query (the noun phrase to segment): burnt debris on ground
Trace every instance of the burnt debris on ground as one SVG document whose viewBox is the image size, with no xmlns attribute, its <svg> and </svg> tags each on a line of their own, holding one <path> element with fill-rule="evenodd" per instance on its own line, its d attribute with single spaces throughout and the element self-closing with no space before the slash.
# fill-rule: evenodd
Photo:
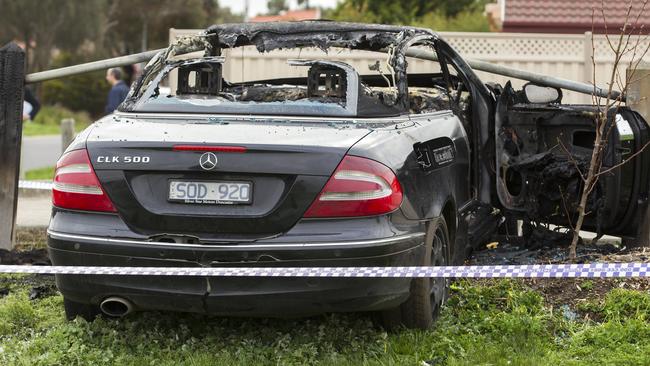
<svg viewBox="0 0 650 366">
<path fill-rule="evenodd" d="M 509 242 L 497 242 L 495 249 L 485 249 L 473 252 L 471 256 L 466 263 L 469 265 L 517 265 L 569 263 L 569 257 L 568 253 L 569 249 L 567 245 L 553 245 L 531 248 L 525 245 L 519 245 Z M 647 262 L 650 257 L 650 251 L 646 252 L 641 249 L 634 249 L 620 248 L 612 244 L 607 243 L 601 244 L 594 244 L 588 243 L 577 246 L 577 256 L 575 261 L 571 261 L 571 263 L 612 262 L 636 262 L 638 261 Z"/>
<path fill-rule="evenodd" d="M 623 246 L 613 244 L 602 239 L 595 243 L 590 240 L 581 240 L 577 247 L 577 255 L 575 260 L 569 261 L 569 247 L 571 240 L 571 233 L 561 229 L 551 230 L 541 226 L 524 228 L 524 236 L 512 236 L 502 235 L 495 237 L 493 242 L 486 245 L 483 249 L 475 250 L 465 264 L 470 265 L 518 265 L 574 263 L 609 262 L 650 262 L 650 251 L 643 248 L 627 248 Z"/>
<path fill-rule="evenodd" d="M 650 248 L 628 248 L 600 240 L 600 244 L 593 243 L 589 240 L 585 240 L 577 246 L 577 256 L 574 262 L 570 260 L 568 254 L 571 235 L 559 230 L 550 230 L 539 227 L 534 230 L 525 232 L 525 236 L 520 237 L 504 235 L 496 238 L 483 249 L 474 251 L 465 264 L 470 265 L 518 265 L 574 263 L 591 263 L 595 262 L 612 263 L 650 262 Z M 511 280 L 542 295 L 547 306 L 561 313 L 567 321 L 594 321 L 598 322 L 603 320 L 602 305 L 610 291 L 617 289 L 623 289 L 647 292 L 650 288 L 650 278 L 523 278 Z M 493 283 L 493 279 L 468 279 L 472 283 Z"/>
</svg>

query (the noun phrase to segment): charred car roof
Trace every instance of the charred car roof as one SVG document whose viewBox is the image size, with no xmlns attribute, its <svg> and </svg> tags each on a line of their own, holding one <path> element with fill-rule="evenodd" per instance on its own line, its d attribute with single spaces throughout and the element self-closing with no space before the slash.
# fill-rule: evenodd
<svg viewBox="0 0 650 366">
<path fill-rule="evenodd" d="M 428 29 L 414 27 L 322 21 L 247 23 L 215 25 L 195 36 L 182 38 L 152 59 L 119 110 L 124 112 L 137 111 L 143 112 L 250 113 L 253 105 L 255 113 L 341 117 L 374 117 L 397 116 L 408 112 L 410 105 L 407 83 L 407 65 L 405 51 L 408 47 L 439 41 L 437 34 Z M 364 51 L 387 52 L 386 66 L 392 77 L 392 84 L 376 65 L 368 67 L 376 73 L 376 82 L 366 76 L 362 79 L 358 71 L 343 62 L 335 64 L 326 60 L 295 60 L 288 62 L 294 66 L 309 66 L 306 77 L 294 79 L 293 85 L 280 85 L 272 80 L 248 82 L 232 82 L 223 78 L 221 50 L 246 46 L 255 47 L 260 53 L 293 48 L 318 48 L 325 52 L 331 48 L 345 48 Z M 178 70 L 180 83 L 172 94 L 161 95 L 159 85 L 173 70 Z M 175 56 L 203 50 L 205 55 L 190 61 L 175 59 Z M 188 86 L 189 74 L 200 75 L 200 86 Z M 385 79 L 388 85 L 381 85 Z"/>
<path fill-rule="evenodd" d="M 284 22 L 250 23 L 213 25 L 205 31 L 205 35 L 215 35 L 216 39 L 209 40 L 216 48 L 231 48 L 249 45 L 255 45 L 260 52 L 268 51 L 281 48 L 306 47 L 317 47 L 323 49 L 331 47 L 344 47 L 354 49 L 379 50 L 398 43 L 406 38 L 405 33 L 412 36 L 421 35 L 437 35 L 429 29 L 414 27 L 325 21 L 301 21 L 297 22 Z"/>
</svg>

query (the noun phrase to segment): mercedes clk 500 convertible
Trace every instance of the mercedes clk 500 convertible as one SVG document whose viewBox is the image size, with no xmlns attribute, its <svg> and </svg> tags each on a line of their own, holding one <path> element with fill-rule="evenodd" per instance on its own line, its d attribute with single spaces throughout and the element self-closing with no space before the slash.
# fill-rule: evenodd
<svg viewBox="0 0 650 366">
<path fill-rule="evenodd" d="M 498 231 L 500 223 L 526 218 L 562 225 L 574 211 L 580 187 L 580 173 L 575 169 L 591 155 L 594 132 L 591 106 L 561 105 L 561 90 L 530 84 L 518 92 L 510 86 L 486 85 L 448 44 L 430 30 L 408 27 L 311 21 L 290 23 L 233 24 L 213 26 L 199 36 L 183 39 L 151 60 L 117 112 L 94 123 L 77 137 L 57 164 L 53 193 L 54 209 L 47 237 L 52 264 L 82 266 L 256 267 L 437 266 L 462 263 L 468 252 Z M 412 278 L 315 278 L 56 275 L 68 317 L 121 316 L 135 310 L 170 310 L 234 316 L 304 316 L 328 312 L 373 311 L 387 326 L 430 327 L 446 298 L 446 279 Z M 634 161 L 603 177 L 591 202 L 586 227 L 602 233 L 631 237 L 647 201 L 649 154 L 643 153 Z M 322 58 L 291 58 L 270 79 L 230 80 L 226 71 L 241 47 L 261 53 L 296 50 L 322 51 Z M 610 117 L 617 121 L 603 165 L 613 166 L 635 153 L 649 138 L 645 122 L 635 113 L 622 107 Z M 355 51 L 374 61 L 352 67 Z M 236 70 L 246 71 L 239 57 Z"/>
</svg>

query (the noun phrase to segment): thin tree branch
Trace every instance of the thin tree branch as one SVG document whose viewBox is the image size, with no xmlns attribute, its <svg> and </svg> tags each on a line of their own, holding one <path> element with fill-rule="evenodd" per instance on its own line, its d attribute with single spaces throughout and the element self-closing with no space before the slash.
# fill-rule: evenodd
<svg viewBox="0 0 650 366">
<path fill-rule="evenodd" d="M 614 51 L 614 47 L 609 37 L 609 33 L 606 19 L 605 10 L 605 1 L 601 0 L 601 11 L 603 20 L 604 28 L 604 34 L 607 41 L 612 51 Z M 592 14 L 592 30 L 594 26 L 594 20 Z"/>
<path fill-rule="evenodd" d="M 566 215 L 567 216 L 569 225 L 572 231 L 576 230 L 575 229 L 572 223 L 572 215 L 570 214 L 568 209 L 566 205 L 566 200 L 564 194 L 560 185 L 558 185 L 558 189 L 560 192 L 560 193 L 562 200 L 563 207 Z"/>
</svg>

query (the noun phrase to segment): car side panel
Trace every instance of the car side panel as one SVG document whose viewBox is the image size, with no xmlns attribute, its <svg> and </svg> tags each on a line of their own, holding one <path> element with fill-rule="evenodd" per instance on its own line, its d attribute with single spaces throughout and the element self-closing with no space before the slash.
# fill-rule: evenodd
<svg viewBox="0 0 650 366">
<path fill-rule="evenodd" d="M 406 218 L 414 220 L 425 220 L 440 216 L 446 203 L 451 202 L 457 209 L 470 200 L 470 159 L 467 135 L 459 119 L 450 110 L 434 113 L 411 116 L 412 124 L 405 126 L 396 125 L 392 128 L 375 130 L 351 148 L 349 154 L 374 159 L 390 167 L 397 175 L 404 192 L 404 200 L 401 208 Z M 415 150 L 414 145 L 431 141 L 440 138 L 449 138 L 453 142 L 454 160 L 438 168 L 425 169 L 418 161 L 418 154 Z"/>
</svg>

